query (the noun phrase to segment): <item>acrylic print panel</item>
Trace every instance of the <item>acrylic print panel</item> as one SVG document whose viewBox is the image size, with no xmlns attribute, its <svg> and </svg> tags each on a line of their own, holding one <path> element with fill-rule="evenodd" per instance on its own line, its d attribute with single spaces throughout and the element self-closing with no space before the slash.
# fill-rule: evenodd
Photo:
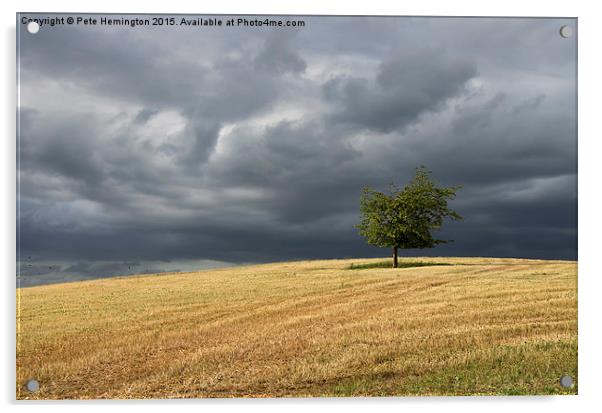
<svg viewBox="0 0 602 413">
<path fill-rule="evenodd" d="M 41 399 L 490 395 L 577 394 L 577 189 L 576 80 L 577 20 L 568 18 L 496 18 L 21 14 L 17 15 L 18 113 L 17 399 Z"/>
</svg>

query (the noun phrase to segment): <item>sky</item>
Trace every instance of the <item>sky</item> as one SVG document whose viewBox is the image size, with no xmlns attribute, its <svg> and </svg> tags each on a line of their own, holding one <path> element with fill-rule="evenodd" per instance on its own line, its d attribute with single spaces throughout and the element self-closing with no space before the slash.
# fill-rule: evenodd
<svg viewBox="0 0 602 413">
<path fill-rule="evenodd" d="M 190 270 L 233 265 L 303 259 L 389 256 L 390 251 L 368 245 L 358 234 L 359 196 L 364 185 L 383 191 L 392 183 L 402 186 L 411 179 L 417 166 L 426 165 L 439 185 L 462 185 L 451 205 L 465 220 L 445 223 L 438 236 L 455 241 L 432 249 L 400 251 L 401 256 L 477 256 L 564 259 L 577 259 L 576 37 L 562 38 L 558 30 L 564 25 L 577 26 L 574 19 L 356 17 L 271 17 L 280 20 L 305 20 L 304 28 L 156 26 L 122 27 L 68 25 L 44 26 L 32 35 L 19 23 L 18 68 L 18 285 L 25 286 L 127 274 Z"/>
</svg>

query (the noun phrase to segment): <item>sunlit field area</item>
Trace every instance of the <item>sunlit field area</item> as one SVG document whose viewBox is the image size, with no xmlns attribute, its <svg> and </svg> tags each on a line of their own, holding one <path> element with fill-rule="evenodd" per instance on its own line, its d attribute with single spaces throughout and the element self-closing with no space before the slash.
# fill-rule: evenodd
<svg viewBox="0 0 602 413">
<path fill-rule="evenodd" d="M 441 257 L 400 259 L 400 269 L 385 268 L 384 259 L 366 259 L 290 262 L 207 270 L 197 272 L 121 277 L 17 289 L 17 399 L 253 397 L 575 394 L 578 386 L 566 389 L 558 384 L 563 373 L 577 378 L 577 262 L 571 261 Z M 31 394 L 23 386 L 32 377 L 40 382 L 40 391 Z"/>
</svg>

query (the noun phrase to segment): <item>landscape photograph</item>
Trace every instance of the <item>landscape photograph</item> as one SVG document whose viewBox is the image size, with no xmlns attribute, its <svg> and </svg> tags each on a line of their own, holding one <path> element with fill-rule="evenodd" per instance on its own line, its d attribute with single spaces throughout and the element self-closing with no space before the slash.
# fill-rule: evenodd
<svg viewBox="0 0 602 413">
<path fill-rule="evenodd" d="M 141 15 L 17 13 L 17 127 L 16 394 L 17 400 L 471 396 L 523 396 L 578 394 L 577 239 L 577 18 L 235 15 Z"/>
</svg>

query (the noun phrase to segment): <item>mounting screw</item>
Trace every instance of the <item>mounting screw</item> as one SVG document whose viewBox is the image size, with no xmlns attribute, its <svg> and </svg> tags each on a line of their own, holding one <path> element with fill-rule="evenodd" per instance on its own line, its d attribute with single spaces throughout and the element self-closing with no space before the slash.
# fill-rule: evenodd
<svg viewBox="0 0 602 413">
<path fill-rule="evenodd" d="M 560 379 L 560 385 L 565 388 L 569 388 L 573 386 L 573 379 L 571 376 L 567 375 L 563 375 Z"/>
<path fill-rule="evenodd" d="M 39 383 L 38 381 L 34 379 L 31 379 L 27 381 L 25 386 L 28 391 L 31 392 L 37 392 L 39 389 Z"/>
<path fill-rule="evenodd" d="M 32 34 L 34 34 L 38 32 L 40 28 L 39 24 L 38 23 L 34 21 L 30 21 L 27 25 L 27 31 Z"/>
<path fill-rule="evenodd" d="M 573 30 L 571 26 L 564 25 L 566 26 L 562 26 L 559 31 L 560 35 L 564 38 L 568 38 L 572 36 L 573 32 Z"/>
</svg>

